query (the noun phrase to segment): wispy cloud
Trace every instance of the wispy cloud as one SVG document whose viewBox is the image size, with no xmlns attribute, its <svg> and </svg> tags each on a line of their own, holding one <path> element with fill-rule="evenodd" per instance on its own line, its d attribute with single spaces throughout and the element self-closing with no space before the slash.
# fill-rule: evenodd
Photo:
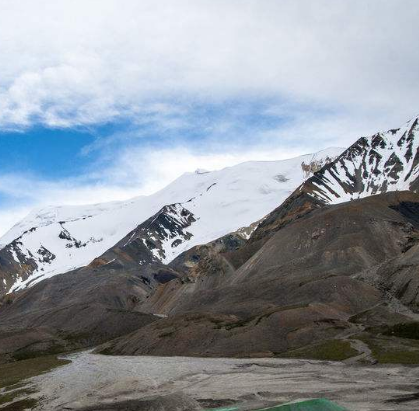
<svg viewBox="0 0 419 411">
<path fill-rule="evenodd" d="M 182 173 L 197 168 L 216 169 L 244 161 L 280 159 L 332 146 L 346 146 L 360 136 L 397 126 L 419 112 L 417 105 L 419 55 L 417 51 L 419 2 L 415 0 L 335 0 L 164 0 L 157 2 L 153 0 L 77 0 L 56 2 L 52 0 L 0 2 L 0 130 L 27 130 L 35 126 L 61 129 L 82 127 L 98 134 L 95 140 L 80 149 L 88 164 L 72 176 L 59 180 L 38 173 L 24 174 L 18 170 L 0 175 L 0 233 L 31 208 L 52 204 L 75 204 L 122 199 L 157 190 Z M 104 124 L 119 125 L 107 134 L 97 132 L 97 127 Z"/>
<path fill-rule="evenodd" d="M 151 194 L 164 187 L 184 172 L 190 172 L 198 168 L 213 170 L 252 160 L 279 160 L 317 151 L 324 148 L 334 146 L 346 147 L 359 137 L 378 131 L 374 120 L 366 116 L 358 117 L 359 121 L 355 125 L 349 115 L 335 112 L 327 113 L 323 111 L 276 105 L 263 105 L 248 111 L 245 107 L 226 117 L 220 114 L 207 117 L 207 127 L 201 128 L 205 121 L 194 115 L 188 124 L 166 130 L 165 136 L 157 140 L 149 137 L 161 127 L 160 123 L 150 122 L 150 126 L 145 128 L 130 124 L 128 131 L 120 131 L 97 139 L 95 143 L 84 147 L 79 154 L 91 157 L 95 153 L 95 160 L 82 172 L 68 178 L 55 179 L 33 174 L 12 173 L 0 175 L 0 200 L 3 195 L 4 200 L 0 202 L 0 235 L 31 210 L 49 205 L 81 204 L 128 199 L 135 196 Z M 273 116 L 274 121 L 259 125 L 253 121 L 246 122 L 246 117 L 258 110 L 265 116 Z M 394 127 L 402 124 L 390 124 Z"/>
<path fill-rule="evenodd" d="M 104 144 L 88 148 L 89 154 L 96 150 L 99 154 L 96 160 L 82 173 L 69 178 L 54 179 L 32 174 L 12 173 L 0 175 L 0 193 L 6 200 L 0 203 L 0 235 L 31 210 L 49 205 L 96 203 L 105 201 L 124 200 L 135 196 L 150 194 L 162 188 L 183 173 L 193 171 L 198 168 L 214 170 L 251 160 L 278 160 L 318 151 L 319 149 L 337 145 L 335 137 L 339 135 L 339 140 L 351 142 L 364 132 L 375 131 L 372 124 L 364 122 L 357 128 L 348 129 L 348 118 L 334 115 L 317 117 L 300 112 L 294 116 L 281 108 L 281 117 L 288 119 L 283 122 L 273 122 L 271 127 L 261 127 L 234 121 L 228 124 L 224 120 L 208 129 L 204 139 L 194 139 L 195 130 L 188 129 L 192 136 L 179 141 L 170 134 L 165 144 L 156 144 L 152 139 L 144 143 L 144 135 L 137 137 L 134 130 L 124 133 L 116 133 L 98 141 Z M 278 107 L 260 107 L 265 112 L 278 111 Z M 247 111 L 243 109 L 238 116 L 246 115 Z M 187 129 L 180 127 L 181 133 Z M 244 139 L 242 133 L 247 133 Z"/>
</svg>

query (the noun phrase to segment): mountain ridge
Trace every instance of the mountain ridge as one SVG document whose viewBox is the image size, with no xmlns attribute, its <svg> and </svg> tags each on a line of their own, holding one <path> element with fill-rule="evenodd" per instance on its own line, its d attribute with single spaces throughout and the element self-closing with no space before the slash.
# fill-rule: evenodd
<svg viewBox="0 0 419 411">
<path fill-rule="evenodd" d="M 164 206 L 177 203 L 182 204 L 196 217 L 189 231 L 189 239 L 181 241 L 176 248 L 169 247 L 162 258 L 167 262 L 166 254 L 172 259 L 189 247 L 210 241 L 228 233 L 247 226 L 263 217 L 294 190 L 308 174 L 303 169 L 303 164 L 321 164 L 332 159 L 340 153 L 341 149 L 330 149 L 316 154 L 306 155 L 287 160 L 267 162 L 248 162 L 213 172 L 184 174 L 166 187 L 153 195 L 139 197 L 123 202 L 114 202 L 87 206 L 51 207 L 31 213 L 28 218 L 17 225 L 2 238 L 1 243 L 8 242 L 0 251 L 0 293 L 26 286 L 29 282 L 34 283 L 43 279 L 87 265 L 121 240 L 124 236 L 157 212 Z M 214 211 L 217 215 L 216 221 L 212 218 Z"/>
<path fill-rule="evenodd" d="M 390 333 L 407 323 L 419 329 L 417 268 L 419 264 L 416 255 L 419 245 L 419 194 L 414 192 L 415 168 L 410 167 L 409 191 L 397 191 L 398 185 L 378 186 L 376 195 L 364 189 L 369 184 L 357 185 L 356 177 L 364 176 L 353 168 L 354 188 L 349 195 L 362 197 L 347 201 L 344 196 L 328 202 L 310 192 L 314 179 L 324 178 L 325 172 L 338 163 L 340 159 L 324 165 L 267 214 L 247 232 L 234 230 L 209 242 L 194 245 L 190 240 L 205 213 L 199 207 L 223 186 L 221 181 L 208 183 L 212 173 L 190 174 L 188 178 L 200 178 L 202 196 L 191 197 L 189 202 L 167 204 L 86 266 L 36 283 L 31 287 L 6 295 L 0 302 L 1 330 L 14 335 L 0 339 L 0 360 L 45 353 L 45 345 L 62 351 L 104 343 L 97 351 L 105 354 L 132 355 L 247 356 L 285 356 L 305 350 L 309 357 L 314 344 L 351 345 L 368 339 L 387 351 L 389 342 L 382 333 Z M 380 159 L 361 138 L 340 158 L 346 161 L 349 153 L 360 168 L 366 167 L 366 182 L 379 163 L 362 159 Z M 419 348 L 394 335 L 389 348 L 406 354 L 408 359 L 419 355 Z M 226 220 L 217 221 L 219 209 L 208 207 L 210 222 L 224 226 Z M 336 185 L 347 177 L 348 168 L 340 167 L 335 175 Z M 381 167 L 373 176 L 386 179 L 392 168 Z M 395 130 L 393 134 L 396 143 L 404 137 Z M 270 173 L 271 183 L 278 183 L 276 174 Z M 399 171 L 393 175 L 398 179 L 408 175 Z M 412 138 L 416 138 L 416 125 L 410 128 Z M 248 198 L 249 190 L 240 193 Z M 405 153 L 409 146 L 401 144 Z M 217 225 L 211 233 L 217 234 Z"/>
<path fill-rule="evenodd" d="M 419 115 L 405 123 L 402 127 L 384 132 L 380 132 L 368 137 L 361 137 L 332 162 L 325 166 L 300 186 L 297 190 L 304 190 L 311 195 L 328 204 L 336 204 L 341 202 L 364 197 L 389 191 L 417 190 L 419 186 Z"/>
</svg>

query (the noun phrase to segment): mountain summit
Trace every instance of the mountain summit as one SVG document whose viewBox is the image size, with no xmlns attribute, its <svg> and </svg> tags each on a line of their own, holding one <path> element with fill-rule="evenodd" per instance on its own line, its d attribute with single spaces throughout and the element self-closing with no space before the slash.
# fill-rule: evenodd
<svg viewBox="0 0 419 411">
<path fill-rule="evenodd" d="M 346 150 L 334 161 L 327 165 L 302 185 L 299 189 L 303 191 L 328 204 L 334 204 L 365 197 L 390 191 L 398 191 L 407 190 L 416 191 L 419 187 L 419 116 L 408 122 L 400 128 L 378 133 L 368 137 L 362 137 Z"/>
<path fill-rule="evenodd" d="M 197 170 L 193 173 L 186 173 L 154 195 L 138 197 L 127 201 L 81 206 L 70 206 L 50 207 L 35 211 L 16 225 L 0 239 L 3 246 L 0 250 L 0 294 L 19 289 L 28 285 L 32 285 L 42 280 L 86 265 L 109 249 L 165 206 L 180 204 L 190 216 L 186 229 L 181 233 L 174 227 L 165 227 L 159 240 L 150 238 L 148 242 L 158 246 L 158 250 L 153 248 L 155 258 L 167 264 L 182 252 L 196 245 L 206 243 L 233 231 L 246 227 L 262 218 L 286 198 L 299 185 L 315 171 L 334 159 L 342 152 L 342 148 L 331 148 L 320 152 L 280 161 L 248 162 L 216 171 Z M 173 225 L 184 225 L 181 214 L 175 215 L 179 207 L 173 207 L 169 218 Z M 243 235 L 248 235 L 250 230 L 242 230 Z"/>
</svg>

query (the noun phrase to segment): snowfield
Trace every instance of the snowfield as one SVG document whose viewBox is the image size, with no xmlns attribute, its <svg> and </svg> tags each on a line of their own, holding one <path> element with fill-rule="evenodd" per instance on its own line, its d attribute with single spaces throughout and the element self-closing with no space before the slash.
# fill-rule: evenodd
<svg viewBox="0 0 419 411">
<path fill-rule="evenodd" d="M 281 161 L 248 162 L 216 171 L 209 172 L 204 170 L 184 174 L 160 191 L 152 195 L 137 197 L 127 201 L 80 206 L 67 206 L 49 207 L 34 211 L 5 234 L 0 240 L 3 248 L 8 247 L 17 263 L 24 264 L 27 259 L 31 258 L 36 261 L 37 267 L 27 279 L 18 278 L 10 291 L 34 284 L 44 279 L 88 264 L 115 244 L 137 226 L 156 213 L 165 205 L 179 203 L 193 214 L 196 220 L 187 230 L 193 236 L 175 249 L 166 246 L 164 262 L 169 262 L 182 252 L 196 245 L 205 243 L 259 220 L 279 205 L 306 179 L 326 162 L 337 157 L 344 150 L 341 148 L 331 148 L 319 152 Z"/>
</svg>

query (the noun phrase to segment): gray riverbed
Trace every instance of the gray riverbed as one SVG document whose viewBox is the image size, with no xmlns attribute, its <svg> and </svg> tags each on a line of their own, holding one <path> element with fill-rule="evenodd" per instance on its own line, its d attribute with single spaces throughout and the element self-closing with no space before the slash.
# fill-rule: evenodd
<svg viewBox="0 0 419 411">
<path fill-rule="evenodd" d="M 73 363 L 32 379 L 42 400 L 38 409 L 46 410 L 83 409 L 101 404 L 131 403 L 147 397 L 181 393 L 207 407 L 239 403 L 250 409 L 257 405 L 280 403 L 298 399 L 326 397 L 353 411 L 368 411 L 419 410 L 419 369 L 415 367 L 370 365 L 364 366 L 306 360 L 260 359 L 219 359 L 172 357 L 124 357 L 95 355 L 87 351 L 68 356 Z"/>
</svg>

